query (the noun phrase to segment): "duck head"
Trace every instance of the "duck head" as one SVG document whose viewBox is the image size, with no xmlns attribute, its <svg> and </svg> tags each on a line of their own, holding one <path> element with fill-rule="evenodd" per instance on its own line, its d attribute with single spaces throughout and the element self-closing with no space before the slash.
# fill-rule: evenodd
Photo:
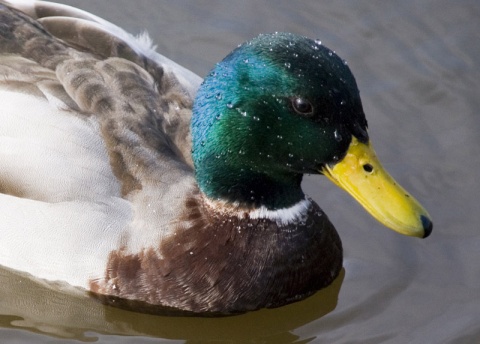
<svg viewBox="0 0 480 344">
<path fill-rule="evenodd" d="M 274 33 L 260 36 L 239 46 L 214 68 L 205 79 L 196 96 L 192 120 L 193 157 L 198 185 L 206 197 L 250 208 L 263 207 L 274 210 L 291 207 L 306 198 L 300 186 L 303 174 L 323 174 L 354 197 L 378 220 L 392 229 L 406 235 L 425 237 L 430 234 L 432 227 L 429 215 L 416 200 L 395 182 L 381 166 L 372 148 L 367 131 L 367 123 L 355 79 L 344 60 L 317 41 L 289 33 Z"/>
</svg>

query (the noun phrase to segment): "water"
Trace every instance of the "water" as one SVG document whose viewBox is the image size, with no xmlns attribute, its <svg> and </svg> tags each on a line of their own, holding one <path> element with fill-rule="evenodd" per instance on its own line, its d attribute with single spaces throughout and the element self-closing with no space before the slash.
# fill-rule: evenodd
<svg viewBox="0 0 480 344">
<path fill-rule="evenodd" d="M 370 218 L 351 198 L 319 176 L 306 177 L 305 188 L 327 213 L 341 235 L 345 251 L 344 272 L 333 286 L 302 302 L 274 310 L 264 310 L 239 316 L 217 319 L 157 317 L 105 307 L 88 298 L 61 294 L 8 271 L 0 270 L 0 336 L 2 343 L 66 343 L 79 341 L 109 343 L 381 343 L 475 343 L 480 341 L 480 210 L 478 205 L 480 157 L 480 90 L 480 4 L 476 1 L 325 1 L 311 0 L 299 2 L 287 1 L 153 1 L 105 0 L 101 2 L 70 0 L 65 2 L 86 9 L 137 33 L 147 28 L 162 53 L 201 75 L 205 75 L 214 64 L 240 43 L 262 32 L 289 31 L 317 38 L 347 61 L 358 82 L 369 124 L 371 139 L 383 163 L 395 178 L 418 198 L 431 213 L 434 223 L 434 233 L 426 240 L 404 237 L 386 229 Z"/>
</svg>

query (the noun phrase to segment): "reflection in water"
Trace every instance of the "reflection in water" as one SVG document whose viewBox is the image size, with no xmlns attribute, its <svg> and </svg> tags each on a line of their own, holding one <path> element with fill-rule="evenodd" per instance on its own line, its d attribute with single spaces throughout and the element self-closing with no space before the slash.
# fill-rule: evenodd
<svg viewBox="0 0 480 344">
<path fill-rule="evenodd" d="M 103 305 L 79 292 L 77 296 L 56 292 L 43 285 L 37 283 L 10 271 L 2 269 L 0 275 L 2 282 L 0 289 L 0 314 L 0 326 L 15 328 L 21 327 L 39 333 L 45 333 L 58 337 L 70 338 L 87 342 L 98 340 L 97 334 L 137 335 L 174 339 L 186 339 L 195 342 L 213 340 L 229 340 L 233 338 L 240 343 L 252 340 L 259 340 L 263 343 L 285 343 L 294 342 L 299 338 L 290 331 L 316 320 L 334 310 L 337 304 L 338 296 L 345 274 L 344 269 L 332 285 L 306 300 L 276 309 L 267 309 L 236 316 L 217 318 L 179 317 L 155 316 L 130 312 Z"/>
</svg>

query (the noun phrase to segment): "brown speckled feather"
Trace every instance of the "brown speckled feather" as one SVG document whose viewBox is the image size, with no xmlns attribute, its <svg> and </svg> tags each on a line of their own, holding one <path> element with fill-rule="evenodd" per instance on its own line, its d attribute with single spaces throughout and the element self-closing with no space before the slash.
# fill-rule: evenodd
<svg viewBox="0 0 480 344">
<path fill-rule="evenodd" d="M 29 9 L 41 20 L 36 21 L 20 12 L 13 12 L 4 7 L 0 15 L 1 28 L 0 43 L 0 53 L 15 54 L 24 58 L 24 60 L 17 59 L 16 74 L 27 74 L 38 80 L 42 76 L 38 73 L 45 73 L 42 67 L 56 72 L 49 86 L 56 96 L 77 111 L 100 114 L 104 111 L 109 111 L 117 117 L 124 116 L 124 112 L 130 113 L 131 120 L 136 121 L 139 113 L 144 113 L 143 121 L 155 122 L 165 137 L 171 144 L 171 148 L 181 155 L 184 161 L 191 165 L 189 131 L 189 124 L 192 102 L 190 90 L 193 86 L 181 84 L 173 72 L 165 70 L 162 65 L 137 52 L 120 38 L 113 35 L 94 22 L 70 17 L 64 18 L 60 17 L 55 5 L 44 3 L 35 3 L 35 7 Z M 12 88 L 17 79 L 4 74 L 6 87 Z M 13 65 L 1 63 L 0 68 L 12 69 Z M 73 103 L 66 97 L 63 87 L 74 101 Z M 56 77 L 64 84 L 59 87 Z M 143 127 L 148 127 L 144 122 L 137 125 Z M 25 71 L 25 63 L 31 68 Z"/>
<path fill-rule="evenodd" d="M 138 303 L 120 303 L 119 299 L 142 300 L 148 304 L 168 307 L 196 313 L 235 313 L 267 307 L 277 307 L 303 298 L 328 285 L 336 278 L 342 267 L 342 247 L 338 235 L 326 216 L 316 204 L 312 203 L 308 211 L 306 221 L 293 226 L 280 226 L 272 220 L 231 217 L 213 212 L 195 194 L 187 200 L 188 208 L 182 215 L 174 235 L 164 241 L 157 247 L 138 254 L 127 253 L 120 249 L 111 253 L 105 278 L 91 282 L 91 290 L 105 302 L 126 307 L 140 307 Z M 150 308 L 144 306 L 145 310 L 155 312 Z"/>
</svg>

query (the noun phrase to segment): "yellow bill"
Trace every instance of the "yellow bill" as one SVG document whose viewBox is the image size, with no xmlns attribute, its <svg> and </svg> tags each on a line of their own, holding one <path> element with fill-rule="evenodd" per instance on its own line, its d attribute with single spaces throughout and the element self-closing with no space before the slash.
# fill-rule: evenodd
<svg viewBox="0 0 480 344">
<path fill-rule="evenodd" d="M 325 166 L 321 172 L 337 185 L 346 191 L 358 201 L 373 217 L 386 226 L 402 234 L 424 238 L 432 232 L 432 223 L 429 215 L 425 209 L 387 173 L 380 163 L 370 143 L 366 144 L 360 142 L 353 136 L 352 141 L 345 157 L 333 166 Z"/>
</svg>

